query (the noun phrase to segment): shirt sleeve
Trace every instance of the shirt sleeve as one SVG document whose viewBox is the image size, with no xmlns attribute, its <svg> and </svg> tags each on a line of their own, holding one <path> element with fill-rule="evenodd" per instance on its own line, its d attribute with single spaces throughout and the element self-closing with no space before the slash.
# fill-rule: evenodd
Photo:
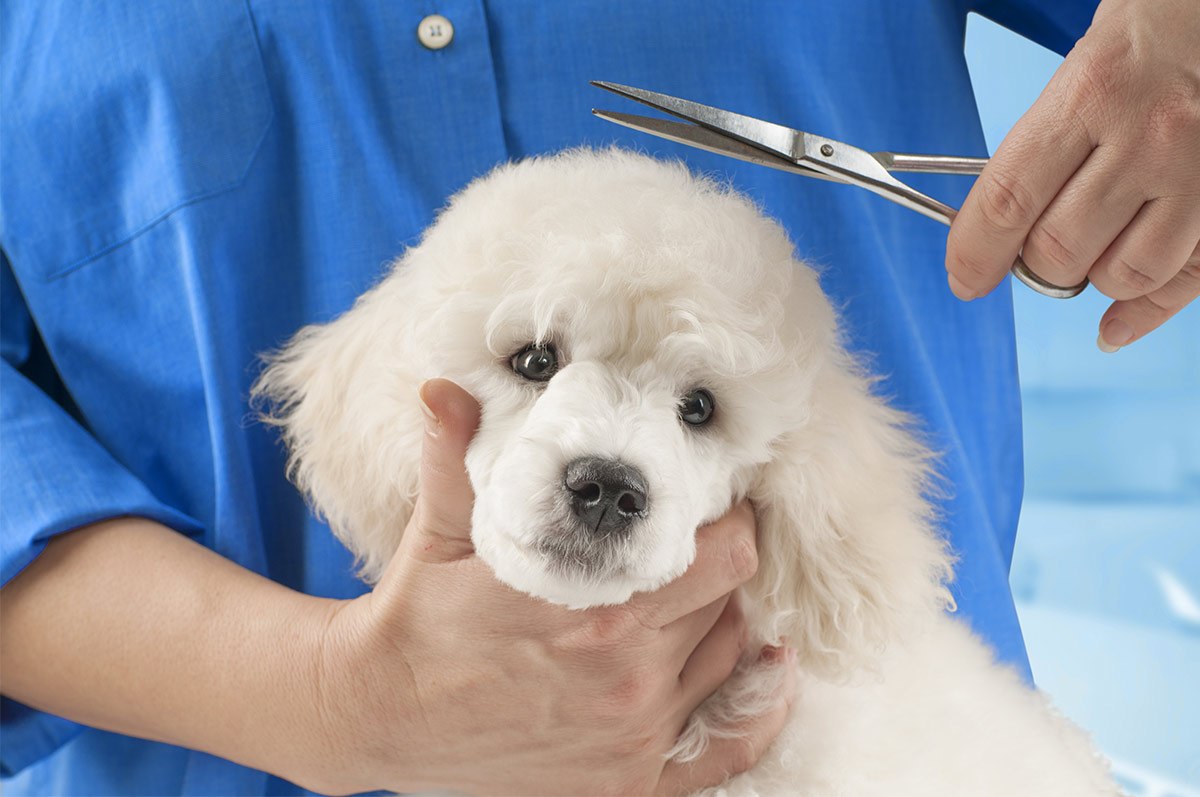
<svg viewBox="0 0 1200 797">
<path fill-rule="evenodd" d="M 199 533 L 201 524 L 161 502 L 100 445 L 73 414 L 73 405 L 42 345 L 7 258 L 0 252 L 0 427 L 0 583 L 5 584 L 39 554 L 49 537 L 107 518 L 132 514 L 150 518 L 184 533 Z M 46 756 L 79 733 L 80 725 L 34 710 L 6 698 L 0 707 L 0 771 L 6 778 Z"/>
<path fill-rule="evenodd" d="M 70 397 L 55 375 L 21 295 L 9 263 L 0 255 L 0 350 L 4 355 L 0 373 L 0 436 L 3 440 L 3 454 L 0 458 L 0 584 L 5 584 L 38 554 L 51 536 L 103 519 L 126 515 L 144 516 L 185 533 L 194 534 L 201 531 L 200 523 L 156 499 L 147 487 L 118 463 L 88 432 L 72 412 Z"/>
<path fill-rule="evenodd" d="M 1066 54 L 1087 30 L 1098 5 L 1098 0 L 1066 0 L 1051 2 L 1043 0 L 983 0 L 974 4 L 973 10 L 983 16 L 1062 55 Z"/>
</svg>

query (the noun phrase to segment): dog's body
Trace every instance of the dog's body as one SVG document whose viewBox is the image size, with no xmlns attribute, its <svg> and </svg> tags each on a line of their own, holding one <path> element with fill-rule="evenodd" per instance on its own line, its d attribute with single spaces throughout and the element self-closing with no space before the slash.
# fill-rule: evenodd
<svg viewBox="0 0 1200 797">
<path fill-rule="evenodd" d="M 1029 689 L 1013 671 L 996 666 L 989 651 L 960 623 L 944 617 L 924 633 L 882 655 L 876 674 L 841 684 L 803 674 L 787 727 L 755 768 L 706 794 L 732 797 L 804 795 L 872 797 L 943 795 L 1104 795 L 1118 794 L 1085 734 L 1056 712 L 1042 694 Z"/>
<path fill-rule="evenodd" d="M 744 199 L 677 167 L 626 153 L 579 151 L 502 168 L 463 191 L 389 276 L 335 323 L 303 330 L 266 370 L 255 392 L 270 399 L 292 453 L 292 475 L 375 580 L 395 549 L 417 493 L 422 418 L 416 388 L 429 377 L 453 378 L 479 398 L 484 414 L 466 460 L 476 498 L 472 531 L 475 548 L 502 581 L 533 595 L 575 607 L 624 602 L 635 591 L 652 590 L 681 575 L 695 556 L 694 530 L 746 495 L 759 516 L 759 570 L 743 596 L 752 633 L 762 644 L 786 641 L 799 652 L 800 686 L 787 728 L 756 767 L 717 790 L 728 795 L 1086 795 L 1116 792 L 1084 734 L 1057 715 L 945 610 L 952 562 L 925 500 L 930 456 L 905 428 L 905 419 L 882 403 L 839 342 L 834 315 L 811 269 L 795 261 L 787 236 Z M 699 755 L 708 739 L 761 708 L 780 677 L 778 666 L 747 657 L 731 681 L 698 710 L 673 753 L 680 758 Z"/>
</svg>

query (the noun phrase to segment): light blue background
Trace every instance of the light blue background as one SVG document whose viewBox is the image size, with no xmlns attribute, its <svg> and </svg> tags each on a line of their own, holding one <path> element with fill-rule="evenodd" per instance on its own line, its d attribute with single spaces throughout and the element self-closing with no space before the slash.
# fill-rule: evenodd
<svg viewBox="0 0 1200 797">
<path fill-rule="evenodd" d="M 1098 320 L 1110 302 L 1093 289 L 1070 301 L 1049 300 L 1019 286 L 1014 289 L 1025 430 L 1025 498 L 1011 577 L 1035 679 L 1066 713 L 1089 730 L 1131 793 L 1156 797 L 1200 795 L 1200 306 L 1189 307 L 1159 330 L 1114 355 L 1103 354 L 1095 347 Z M 974 15 L 968 28 L 967 55 L 990 150 L 1034 101 L 1062 58 Z"/>
</svg>

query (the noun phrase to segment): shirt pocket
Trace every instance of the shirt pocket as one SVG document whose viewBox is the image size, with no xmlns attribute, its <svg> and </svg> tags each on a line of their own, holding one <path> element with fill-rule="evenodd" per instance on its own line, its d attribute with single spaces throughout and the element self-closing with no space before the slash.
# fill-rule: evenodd
<svg viewBox="0 0 1200 797">
<path fill-rule="evenodd" d="M 240 185 L 273 119 L 270 95 L 251 13 L 242 0 L 206 0 L 197 4 L 160 0 L 101 3 L 68 2 L 18 3 L 7 9 L 1 44 L 3 120 L 0 124 L 0 239 L 16 271 L 41 280 L 51 281 L 105 255 L 184 207 Z"/>
</svg>

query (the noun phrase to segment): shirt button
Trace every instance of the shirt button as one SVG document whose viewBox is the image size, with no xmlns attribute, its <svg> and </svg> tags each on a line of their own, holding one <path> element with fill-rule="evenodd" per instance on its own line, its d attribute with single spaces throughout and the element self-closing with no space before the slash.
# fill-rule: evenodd
<svg viewBox="0 0 1200 797">
<path fill-rule="evenodd" d="M 417 35 L 420 43 L 429 49 L 434 50 L 443 48 L 450 44 L 454 35 L 454 29 L 452 23 L 446 18 L 437 14 L 432 14 L 421 20 L 418 26 Z"/>
</svg>

